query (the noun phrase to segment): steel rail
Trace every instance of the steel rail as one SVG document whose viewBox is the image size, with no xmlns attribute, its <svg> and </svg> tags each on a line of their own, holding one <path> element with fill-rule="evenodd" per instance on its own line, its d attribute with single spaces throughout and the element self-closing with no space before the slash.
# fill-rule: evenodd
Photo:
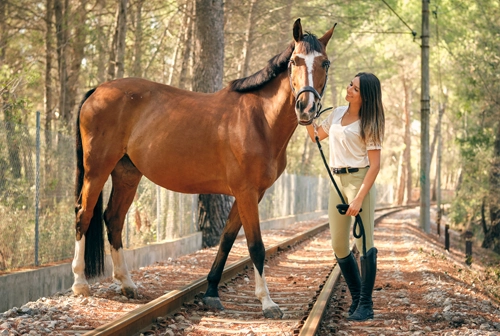
<svg viewBox="0 0 500 336">
<path fill-rule="evenodd" d="M 194 299 L 196 295 L 206 290 L 208 285 L 206 275 L 177 290 L 174 290 L 144 305 L 125 314 L 121 317 L 117 319 L 102 325 L 91 331 L 84 334 L 84 336 L 129 336 L 140 332 L 155 322 L 157 317 L 167 315 L 181 308 L 184 303 Z M 266 249 L 266 257 L 269 257 L 315 235 L 320 232 L 328 228 L 328 220 L 302 233 L 300 233 L 279 243 L 274 244 Z M 233 278 L 239 273 L 245 270 L 245 268 L 253 265 L 250 257 L 246 257 L 227 266 L 224 270 L 221 278 L 221 282 L 226 282 Z M 331 273 L 322 290 L 316 302 L 321 301 L 325 306 L 332 292 L 325 290 L 327 286 L 333 288 L 340 275 L 340 270 L 335 270 L 336 266 Z M 316 320 L 316 327 L 307 327 L 307 330 L 319 327 L 323 313 L 322 312 L 317 322 Z M 316 303 L 308 316 L 312 314 L 316 315 L 320 305 L 315 309 Z M 301 330 L 307 325 L 313 326 L 312 322 L 308 322 L 308 318 Z M 374 211 L 380 211 L 396 208 L 381 208 Z"/>
<path fill-rule="evenodd" d="M 164 316 L 180 308 L 183 303 L 194 299 L 197 294 L 206 290 L 207 286 L 206 275 L 183 287 L 178 290 L 174 290 L 136 309 L 125 314 L 116 320 L 112 321 L 84 334 L 84 336 L 105 336 L 109 335 L 118 336 L 126 336 L 137 333 L 155 322 L 156 318 L 160 316 Z M 328 221 L 317 225 L 305 232 L 296 235 L 284 241 L 273 245 L 266 249 L 266 257 L 269 257 L 299 242 L 307 239 L 328 228 Z M 222 275 L 221 282 L 229 281 L 246 268 L 253 265 L 250 257 L 245 257 L 238 261 L 227 266 Z"/>
<path fill-rule="evenodd" d="M 334 291 L 334 288 L 340 279 L 341 272 L 340 267 L 336 264 L 326 281 L 315 303 L 311 309 L 308 316 L 300 330 L 299 336 L 313 336 L 318 333 L 324 313 L 327 309 L 327 304 Z M 379 208 L 375 209 L 376 212 L 390 210 L 375 218 L 375 225 L 377 223 L 387 216 L 394 213 L 415 206 L 409 205 L 411 206 L 403 206 Z"/>
</svg>

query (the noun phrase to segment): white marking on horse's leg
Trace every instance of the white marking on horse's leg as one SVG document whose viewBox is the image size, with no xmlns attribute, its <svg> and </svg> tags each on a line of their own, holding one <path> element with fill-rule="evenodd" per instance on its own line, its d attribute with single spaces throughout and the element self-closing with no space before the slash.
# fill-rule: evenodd
<svg viewBox="0 0 500 336">
<path fill-rule="evenodd" d="M 306 66 L 308 78 L 308 83 L 305 84 L 312 87 L 314 87 L 313 76 L 313 71 L 314 59 L 319 56 L 322 56 L 320 52 L 314 51 L 314 52 L 306 55 L 304 54 L 297 54 L 296 56 L 304 59 Z M 309 98 L 309 102 L 308 106 L 306 106 L 304 110 L 309 109 L 311 108 L 315 98 L 314 94 L 312 92 L 308 92 Z"/>
<path fill-rule="evenodd" d="M 123 248 L 119 248 L 118 250 L 111 246 L 111 254 L 113 262 L 113 277 L 117 280 L 121 282 L 122 286 L 122 293 L 128 297 L 137 297 L 137 288 L 131 278 L 125 261 L 123 252 Z"/>
<path fill-rule="evenodd" d="M 83 295 L 87 296 L 90 295 L 90 290 L 84 273 L 85 267 L 84 255 L 85 253 L 85 241 L 86 239 L 84 235 L 79 241 L 75 241 L 75 251 L 74 258 L 72 264 L 72 268 L 74 276 L 74 282 L 72 288 L 75 295 Z"/>
<path fill-rule="evenodd" d="M 267 285 L 264 274 L 264 270 L 262 276 L 260 275 L 254 264 L 255 280 L 255 294 L 257 298 L 261 301 L 263 311 L 273 307 L 278 307 L 278 305 L 277 304 L 273 302 L 269 295 L 269 291 Z"/>
</svg>

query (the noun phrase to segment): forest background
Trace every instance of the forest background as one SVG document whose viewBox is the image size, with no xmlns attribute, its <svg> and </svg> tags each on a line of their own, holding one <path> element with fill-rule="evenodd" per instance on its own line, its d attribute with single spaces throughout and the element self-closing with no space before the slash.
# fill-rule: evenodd
<svg viewBox="0 0 500 336">
<path fill-rule="evenodd" d="M 195 0 L 122 0 L 116 1 L 94 0 L 0 0 L 0 103 L 2 126 L 0 146 L 0 234 L 4 235 L 18 219 L 17 215 L 26 207 L 27 193 L 33 193 L 31 155 L 20 145 L 27 131 L 35 126 L 36 111 L 41 111 L 43 152 L 41 177 L 46 186 L 57 189 L 59 179 L 74 167 L 63 162 L 55 163 L 55 153 L 63 151 L 68 139 L 72 139 L 77 106 L 86 91 L 108 80 L 129 76 L 140 77 L 190 90 L 195 86 L 194 68 L 199 60 L 195 54 L 197 12 Z M 262 68 L 271 57 L 285 49 L 292 38 L 292 24 L 299 16 L 305 29 L 320 36 L 334 24 L 338 24 L 327 50 L 331 63 L 324 106 L 344 105 L 345 88 L 356 73 L 362 71 L 375 73 L 381 79 L 386 117 L 386 133 L 378 182 L 392 189 L 394 204 L 417 202 L 419 197 L 420 123 L 420 70 L 422 1 L 396 0 L 360 1 L 328 0 L 299 2 L 288 0 L 226 0 L 223 7 L 224 85 L 234 79 L 247 76 Z M 500 0 L 438 0 L 430 3 L 430 62 L 431 94 L 430 139 L 432 196 L 436 196 L 438 163 L 440 163 L 441 191 L 455 229 L 474 231 L 476 241 L 500 253 L 500 71 Z M 304 128 L 299 127 L 289 143 L 287 173 L 313 176 L 326 175 L 316 147 L 308 138 Z M 50 204 L 41 204 L 63 219 L 60 225 L 71 225 L 57 211 L 57 199 Z M 0 247 L 0 269 L 3 261 Z M 72 189 L 61 193 L 72 194 Z"/>
</svg>

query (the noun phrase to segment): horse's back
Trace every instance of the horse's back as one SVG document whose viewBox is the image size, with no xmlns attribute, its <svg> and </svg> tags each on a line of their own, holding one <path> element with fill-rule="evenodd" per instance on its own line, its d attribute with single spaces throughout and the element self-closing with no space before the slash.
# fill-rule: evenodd
<svg viewBox="0 0 500 336">
<path fill-rule="evenodd" d="M 224 125 L 225 114 L 230 112 L 221 108 L 224 100 L 217 96 L 225 95 L 224 91 L 214 94 L 197 93 L 138 78 L 126 78 L 105 83 L 99 86 L 83 105 L 80 116 L 81 131 L 84 138 L 84 148 L 95 153 L 94 157 L 101 155 L 112 161 L 118 160 L 126 154 L 141 173 L 154 182 L 169 189 L 182 192 L 200 193 L 204 191 L 223 193 L 230 193 L 226 180 L 225 154 L 227 143 L 227 129 Z"/>
</svg>

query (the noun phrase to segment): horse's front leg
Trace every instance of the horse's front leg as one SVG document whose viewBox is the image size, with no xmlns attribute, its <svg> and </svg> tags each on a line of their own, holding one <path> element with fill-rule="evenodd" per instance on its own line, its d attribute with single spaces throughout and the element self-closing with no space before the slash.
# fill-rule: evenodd
<svg viewBox="0 0 500 336">
<path fill-rule="evenodd" d="M 218 252 L 207 278 L 208 284 L 207 290 L 203 298 L 204 304 L 211 308 L 224 309 L 219 297 L 218 291 L 218 287 L 223 271 L 226 262 L 231 249 L 242 225 L 239 215 L 237 206 L 237 202 L 234 202 L 227 221 L 221 236 Z"/>
<path fill-rule="evenodd" d="M 283 313 L 278 306 L 270 297 L 264 274 L 265 248 L 263 243 L 260 229 L 260 225 L 258 209 L 258 202 L 257 198 L 247 194 L 243 197 L 238 205 L 238 208 L 245 233 L 250 256 L 254 264 L 255 276 L 255 291 L 257 298 L 261 301 L 263 313 L 266 318 L 278 319 L 283 317 Z"/>
</svg>

